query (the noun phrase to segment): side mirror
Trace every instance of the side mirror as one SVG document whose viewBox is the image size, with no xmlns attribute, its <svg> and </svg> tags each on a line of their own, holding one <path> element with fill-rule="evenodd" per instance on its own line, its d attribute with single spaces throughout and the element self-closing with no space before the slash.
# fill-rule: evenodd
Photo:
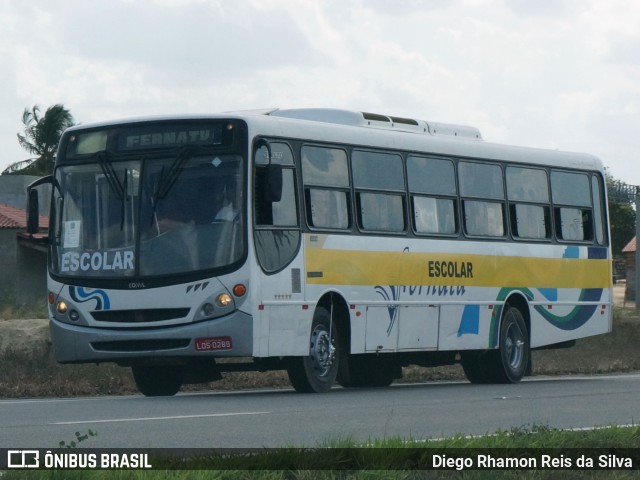
<svg viewBox="0 0 640 480">
<path fill-rule="evenodd" d="M 261 183 L 262 200 L 267 203 L 280 202 L 282 195 L 283 184 L 282 171 L 282 165 L 278 164 L 272 163 L 272 152 L 270 143 L 265 138 L 258 138 L 254 145 L 254 152 L 257 153 L 262 147 L 266 147 L 268 158 L 268 163 L 265 167 L 260 167 L 255 171 L 259 176 L 256 180 Z"/>
<path fill-rule="evenodd" d="M 269 164 L 264 168 L 263 185 L 263 201 L 271 203 L 281 201 L 283 186 L 282 165 L 278 164 Z"/>
<path fill-rule="evenodd" d="M 28 190 L 27 211 L 27 233 L 31 235 L 35 234 L 39 232 L 39 198 L 38 191 L 35 189 Z"/>
<path fill-rule="evenodd" d="M 27 186 L 27 233 L 31 235 L 35 234 L 39 232 L 39 195 L 36 187 L 47 184 L 53 184 L 53 175 L 48 175 L 38 179 Z"/>
</svg>

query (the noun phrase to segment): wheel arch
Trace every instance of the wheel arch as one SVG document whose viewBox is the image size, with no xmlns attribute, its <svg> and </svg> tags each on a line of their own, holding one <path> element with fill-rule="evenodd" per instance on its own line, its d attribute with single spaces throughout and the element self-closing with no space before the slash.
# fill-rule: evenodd
<svg viewBox="0 0 640 480">
<path fill-rule="evenodd" d="M 322 307 L 329 311 L 331 315 L 339 336 L 340 344 L 346 353 L 350 353 L 351 337 L 351 331 L 349 306 L 342 294 L 336 291 L 328 291 L 322 295 L 316 305 L 316 308 Z"/>
<path fill-rule="evenodd" d="M 526 368 L 525 375 L 533 375 L 533 359 L 531 353 L 531 311 L 529 303 L 529 298 L 523 293 L 519 291 L 515 291 L 506 297 L 500 317 L 500 323 L 502 323 L 502 318 L 509 307 L 514 307 L 518 309 L 522 315 L 527 333 L 526 332 L 528 345 L 527 348 L 529 351 L 529 357 Z M 498 325 L 498 332 L 500 332 L 502 325 Z"/>
<path fill-rule="evenodd" d="M 505 313 L 509 307 L 514 307 L 518 309 L 523 316 L 527 330 L 528 338 L 530 344 L 531 330 L 531 319 L 529 302 L 526 295 L 519 291 L 512 291 L 505 300 L 500 317 L 500 324 Z M 500 325 L 498 325 L 498 333 L 500 330 Z"/>
</svg>

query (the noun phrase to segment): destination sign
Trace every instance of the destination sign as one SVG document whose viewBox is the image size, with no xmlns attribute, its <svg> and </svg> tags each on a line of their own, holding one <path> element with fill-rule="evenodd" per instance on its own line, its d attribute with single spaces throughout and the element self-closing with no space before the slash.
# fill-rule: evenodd
<svg viewBox="0 0 640 480">
<path fill-rule="evenodd" d="M 234 123 L 218 121 L 204 122 L 183 122 L 144 123 L 94 130 L 75 132 L 69 136 L 66 151 L 66 157 L 70 158 L 81 155 L 91 155 L 102 151 L 113 152 L 128 152 L 162 148 L 169 149 L 185 146 L 218 147 L 232 145 L 235 131 Z"/>
<path fill-rule="evenodd" d="M 159 125 L 125 129 L 120 133 L 118 143 L 118 150 L 131 150 L 161 147 L 173 147 L 187 145 L 204 145 L 214 146 L 223 144 L 222 125 L 218 124 L 212 125 Z"/>
</svg>

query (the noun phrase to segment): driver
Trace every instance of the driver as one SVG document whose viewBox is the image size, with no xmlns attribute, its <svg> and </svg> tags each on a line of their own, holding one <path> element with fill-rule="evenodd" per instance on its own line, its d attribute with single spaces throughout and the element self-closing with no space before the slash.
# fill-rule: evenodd
<svg viewBox="0 0 640 480">
<path fill-rule="evenodd" d="M 232 221 L 236 219 L 239 212 L 236 206 L 236 195 L 234 183 L 229 183 L 217 192 L 216 204 L 220 207 L 219 208 L 214 218 L 216 220 L 221 220 Z"/>
</svg>

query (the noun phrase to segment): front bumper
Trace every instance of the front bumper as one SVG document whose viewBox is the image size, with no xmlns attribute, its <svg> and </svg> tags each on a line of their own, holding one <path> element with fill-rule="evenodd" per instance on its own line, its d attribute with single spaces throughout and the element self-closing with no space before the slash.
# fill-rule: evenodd
<svg viewBox="0 0 640 480">
<path fill-rule="evenodd" d="M 89 363 L 114 362 L 138 359 L 155 359 L 219 357 L 253 356 L 253 321 L 251 316 L 238 310 L 227 316 L 210 320 L 161 328 L 138 329 L 130 328 L 111 329 L 79 326 L 61 322 L 55 319 L 50 318 L 50 331 L 56 360 L 61 363 Z M 221 347 L 215 346 L 221 342 L 208 342 L 214 346 L 203 350 L 196 350 L 196 339 L 222 339 L 231 339 L 230 345 L 225 341 Z"/>
</svg>

